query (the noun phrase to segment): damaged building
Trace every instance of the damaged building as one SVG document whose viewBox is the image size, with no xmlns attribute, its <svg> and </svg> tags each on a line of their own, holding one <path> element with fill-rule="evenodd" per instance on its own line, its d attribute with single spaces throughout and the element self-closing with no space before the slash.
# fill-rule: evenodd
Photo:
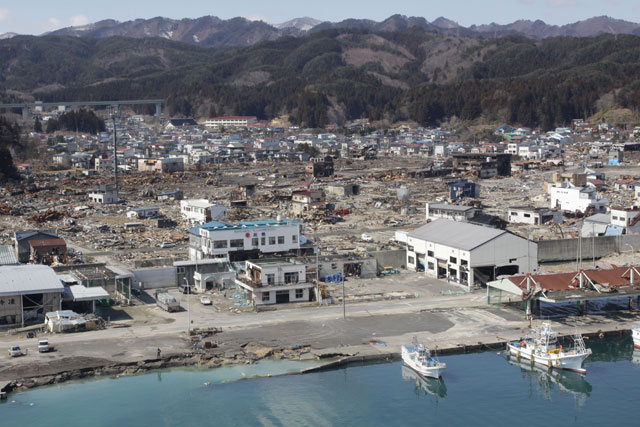
<svg viewBox="0 0 640 427">
<path fill-rule="evenodd" d="M 22 326 L 26 324 L 39 323 L 43 322 L 45 313 L 61 309 L 61 296 L 64 291 L 64 286 L 52 268 L 44 265 L 20 265 L 16 266 L 0 266 L 0 326 Z"/>
</svg>

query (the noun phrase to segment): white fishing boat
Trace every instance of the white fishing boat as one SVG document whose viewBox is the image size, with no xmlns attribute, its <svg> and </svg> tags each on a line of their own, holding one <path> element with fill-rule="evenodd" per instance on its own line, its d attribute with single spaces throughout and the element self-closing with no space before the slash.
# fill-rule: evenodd
<svg viewBox="0 0 640 427">
<path fill-rule="evenodd" d="M 403 365 L 401 371 L 403 380 L 410 381 L 415 383 L 416 391 L 421 390 L 428 394 L 443 398 L 446 396 L 447 392 L 446 386 L 443 380 L 424 377 L 412 369 L 407 366 Z"/>
<path fill-rule="evenodd" d="M 441 362 L 431 355 L 431 353 L 424 345 L 415 343 L 410 346 L 402 346 L 402 358 L 405 364 L 422 376 L 433 378 L 440 378 L 442 371 L 446 368 L 446 364 Z"/>
<path fill-rule="evenodd" d="M 633 340 L 634 348 L 639 348 L 640 350 L 640 328 L 633 328 L 632 331 L 632 336 Z"/>
<path fill-rule="evenodd" d="M 518 341 L 511 342 L 507 344 L 510 355 L 514 356 L 518 359 L 525 359 L 537 364 L 551 368 L 564 369 L 577 372 L 583 374 L 587 372 L 582 366 L 584 360 L 592 353 L 591 349 L 586 349 L 582 336 L 576 331 L 573 337 L 574 343 L 573 348 L 565 348 L 558 344 L 557 335 L 548 322 L 544 322 L 539 328 L 535 329 L 535 334 L 534 338 L 522 339 Z"/>
</svg>

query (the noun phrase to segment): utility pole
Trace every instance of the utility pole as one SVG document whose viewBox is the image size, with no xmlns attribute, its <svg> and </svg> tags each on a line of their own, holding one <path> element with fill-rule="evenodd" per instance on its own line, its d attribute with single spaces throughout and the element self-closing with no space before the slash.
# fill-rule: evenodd
<svg viewBox="0 0 640 427">
<path fill-rule="evenodd" d="M 592 253 L 593 267 L 595 270 L 596 265 L 595 260 L 595 224 L 592 223 Z"/>
<path fill-rule="evenodd" d="M 344 265 L 343 263 L 342 273 L 341 271 L 342 290 L 343 298 L 342 296 L 343 302 L 343 319 L 346 319 L 346 302 L 345 293 L 344 274 Z"/>
<path fill-rule="evenodd" d="M 116 123 L 117 111 L 118 113 L 117 106 L 115 106 L 112 114 L 113 130 L 113 162 L 114 168 L 114 187 L 117 201 L 119 199 L 118 192 L 118 170 L 117 147 Z"/>
<path fill-rule="evenodd" d="M 316 250 L 316 298 L 320 306 L 322 303 L 322 296 L 320 295 L 319 278 L 319 254 L 320 250 L 319 247 L 319 243 L 317 231 L 317 227 L 314 231 L 314 238 L 316 247 L 315 252 Z"/>
<path fill-rule="evenodd" d="M 527 273 L 531 273 L 530 262 L 530 227 L 528 227 L 527 230 Z"/>
<path fill-rule="evenodd" d="M 187 277 L 182 278 L 184 279 L 187 291 L 187 296 L 188 294 L 187 301 L 188 321 L 188 326 L 187 330 L 188 334 L 188 337 L 190 337 L 190 330 L 191 322 L 190 313 L 191 315 L 190 306 L 190 296 L 191 292 L 190 290 L 191 288 L 188 280 Z"/>
</svg>

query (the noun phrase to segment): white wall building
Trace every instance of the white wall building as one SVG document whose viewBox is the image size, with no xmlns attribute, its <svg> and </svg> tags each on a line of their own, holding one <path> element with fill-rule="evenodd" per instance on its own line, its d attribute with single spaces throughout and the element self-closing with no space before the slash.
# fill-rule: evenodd
<svg viewBox="0 0 640 427">
<path fill-rule="evenodd" d="M 136 218 L 140 219 L 149 218 L 153 218 L 158 216 L 160 212 L 158 207 L 141 207 L 137 208 L 132 208 L 126 213 L 127 217 L 131 219 Z"/>
<path fill-rule="evenodd" d="M 237 284 L 251 293 L 251 297 L 255 305 L 295 302 L 306 302 L 310 300 L 310 289 L 314 286 L 312 280 L 307 281 L 306 264 L 274 260 L 245 261 L 246 274 L 237 280 Z"/>
<path fill-rule="evenodd" d="M 236 226 L 220 222 L 211 222 L 189 229 L 190 239 L 190 259 L 229 256 L 234 252 L 251 251 L 255 253 L 284 253 L 296 250 L 301 248 L 300 221 L 284 219 L 280 220 L 268 220 L 239 222 Z"/>
<path fill-rule="evenodd" d="M 553 210 L 522 206 L 523 207 L 509 207 L 507 214 L 507 221 L 510 223 L 516 223 L 534 225 L 540 225 L 549 222 L 558 223 L 562 223 L 562 212 Z"/>
<path fill-rule="evenodd" d="M 205 127 L 245 127 L 249 125 L 257 122 L 257 118 L 254 116 L 223 116 L 210 119 L 205 121 Z"/>
<path fill-rule="evenodd" d="M 89 192 L 88 196 L 91 201 L 96 203 L 105 204 L 109 204 L 118 203 L 118 196 L 117 192 L 113 186 L 109 185 L 100 185 Z"/>
<path fill-rule="evenodd" d="M 623 226 L 628 234 L 631 228 L 635 232 L 638 227 L 637 226 L 640 219 L 640 209 L 628 209 L 612 207 L 610 210 L 611 216 L 611 224 L 622 227 Z"/>
<path fill-rule="evenodd" d="M 528 269 L 532 272 L 537 271 L 537 244 L 507 231 L 461 222 L 452 221 L 447 219 L 438 219 L 407 234 L 407 269 L 424 270 L 427 276 L 442 278 L 471 287 L 475 284 L 483 284 L 502 274 L 526 273 Z"/>
<path fill-rule="evenodd" d="M 471 206 L 464 206 L 441 203 L 426 203 L 426 220 L 433 220 L 441 218 L 450 219 L 456 221 L 467 221 L 475 216 L 475 215 L 482 210 Z"/>
<path fill-rule="evenodd" d="M 180 210 L 183 218 L 189 221 L 193 224 L 203 224 L 212 221 L 221 221 L 227 218 L 227 207 L 209 202 L 207 199 L 190 199 L 180 201 Z"/>
<path fill-rule="evenodd" d="M 599 199 L 597 198 L 595 189 L 586 187 L 576 187 L 572 186 L 566 187 L 560 187 L 554 186 L 549 188 L 550 192 L 550 209 L 558 208 L 565 212 L 578 213 L 584 213 L 591 209 L 595 213 L 606 212 L 608 199 Z"/>
</svg>

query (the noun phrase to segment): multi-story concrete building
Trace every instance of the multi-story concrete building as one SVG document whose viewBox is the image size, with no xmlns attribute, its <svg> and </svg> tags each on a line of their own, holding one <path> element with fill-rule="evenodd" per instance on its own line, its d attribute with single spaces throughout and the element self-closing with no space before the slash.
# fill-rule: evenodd
<svg viewBox="0 0 640 427">
<path fill-rule="evenodd" d="M 246 127 L 257 122 L 257 118 L 254 116 L 222 116 L 220 117 L 216 117 L 205 121 L 205 127 Z"/>
<path fill-rule="evenodd" d="M 189 245 L 190 259 L 221 257 L 228 257 L 232 260 L 240 260 L 256 258 L 262 254 L 288 253 L 301 250 L 306 241 L 301 234 L 301 222 L 287 219 L 278 220 L 246 221 L 235 225 L 219 222 L 211 222 L 192 228 L 189 232 L 190 241 Z"/>
<path fill-rule="evenodd" d="M 565 184 L 569 186 L 553 186 L 549 188 L 550 196 L 550 209 L 559 209 L 565 212 L 576 214 L 583 214 L 588 212 L 597 213 L 605 212 L 608 204 L 608 199 L 599 199 L 596 194 L 596 189 L 585 187 L 576 187 L 569 184 Z"/>
<path fill-rule="evenodd" d="M 171 158 L 151 159 L 138 159 L 138 171 L 151 171 L 155 172 L 168 173 L 180 171 L 184 171 L 184 159 L 181 157 L 169 157 Z"/>
<path fill-rule="evenodd" d="M 314 287 L 312 276 L 308 278 L 305 264 L 288 261 L 263 259 L 265 260 L 245 261 L 245 275 L 239 277 L 236 284 L 251 293 L 251 299 L 255 305 L 310 301 L 310 289 Z"/>
<path fill-rule="evenodd" d="M 180 209 L 182 216 L 193 224 L 203 224 L 212 221 L 220 221 L 226 219 L 227 213 L 227 209 L 225 206 L 209 202 L 207 199 L 189 199 L 189 200 L 180 200 Z"/>
<path fill-rule="evenodd" d="M 326 207 L 325 195 L 323 191 L 319 190 L 300 190 L 292 192 L 292 202 L 291 207 L 294 215 L 301 215 L 307 212 L 323 209 Z"/>
<path fill-rule="evenodd" d="M 114 186 L 110 185 L 99 185 L 89 192 L 88 196 L 91 201 L 96 203 L 105 204 L 109 204 L 118 203 L 118 194 Z"/>
</svg>

